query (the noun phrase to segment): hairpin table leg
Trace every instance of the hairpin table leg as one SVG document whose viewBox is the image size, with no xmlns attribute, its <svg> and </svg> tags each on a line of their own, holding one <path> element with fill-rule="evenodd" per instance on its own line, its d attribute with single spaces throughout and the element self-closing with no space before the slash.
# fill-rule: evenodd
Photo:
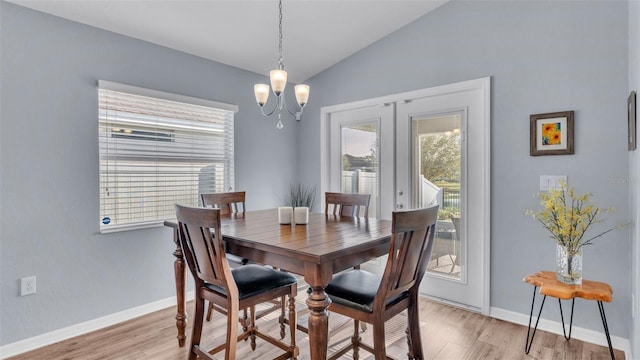
<svg viewBox="0 0 640 360">
<path fill-rule="evenodd" d="M 600 313 L 602 321 L 606 336 L 611 357 L 612 360 L 616 360 L 614 354 L 610 337 L 610 335 L 606 318 L 602 301 L 597 301 L 598 306 Z"/>
<path fill-rule="evenodd" d="M 572 301 L 571 313 L 570 317 L 569 332 L 568 337 L 565 328 L 565 324 L 563 315 L 563 311 L 561 301 L 562 300 L 558 299 L 559 303 L 559 307 L 560 311 L 562 324 L 563 328 L 563 334 L 566 340 L 570 340 L 571 339 L 572 325 L 574 310 L 575 298 L 573 298 Z"/>
<path fill-rule="evenodd" d="M 529 339 L 531 328 L 532 316 L 535 302 L 536 292 L 537 287 L 534 286 L 532 302 L 531 307 L 530 316 L 527 335 L 527 339 L 525 345 L 525 354 L 529 354 L 537 328 L 543 306 L 546 299 L 546 295 L 544 295 L 539 311 L 535 325 L 533 331 L 531 335 L 531 339 Z"/>
</svg>

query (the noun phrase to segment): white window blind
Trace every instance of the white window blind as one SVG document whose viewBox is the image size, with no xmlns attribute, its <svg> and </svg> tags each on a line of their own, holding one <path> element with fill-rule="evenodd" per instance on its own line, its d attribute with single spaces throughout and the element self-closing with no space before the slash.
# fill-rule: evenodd
<svg viewBox="0 0 640 360">
<path fill-rule="evenodd" d="M 224 192 L 234 187 L 234 132 L 233 121 L 237 106 L 103 81 L 98 84 L 99 110 L 100 196 L 100 233 L 163 225 L 163 221 L 175 218 L 174 203 L 197 207 L 200 192 Z"/>
</svg>

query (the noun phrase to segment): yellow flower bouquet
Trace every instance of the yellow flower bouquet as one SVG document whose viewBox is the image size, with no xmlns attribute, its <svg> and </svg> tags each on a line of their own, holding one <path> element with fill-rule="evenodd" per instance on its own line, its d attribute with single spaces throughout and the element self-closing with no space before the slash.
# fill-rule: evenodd
<svg viewBox="0 0 640 360">
<path fill-rule="evenodd" d="M 557 280 L 572 284 L 581 284 L 582 278 L 582 264 L 581 251 L 584 246 L 591 245 L 594 240 L 615 229 L 611 228 L 592 237 L 585 238 L 585 234 L 590 225 L 603 221 L 598 217 L 603 213 L 613 212 L 615 208 L 598 208 L 591 199 L 592 193 L 576 194 L 574 189 L 567 186 L 567 182 L 561 181 L 558 188 L 551 189 L 546 193 L 537 194 L 543 209 L 537 211 L 527 210 L 526 214 L 530 215 L 541 223 L 550 233 L 550 237 L 557 242 Z"/>
</svg>

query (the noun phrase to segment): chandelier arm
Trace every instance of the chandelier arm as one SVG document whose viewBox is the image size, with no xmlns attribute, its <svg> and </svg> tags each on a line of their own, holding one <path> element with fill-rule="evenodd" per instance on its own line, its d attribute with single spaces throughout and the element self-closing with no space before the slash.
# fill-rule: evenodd
<svg viewBox="0 0 640 360">
<path fill-rule="evenodd" d="M 260 106 L 261 113 L 263 116 L 268 117 L 274 114 L 277 110 L 285 109 L 288 113 L 296 118 L 296 120 L 301 120 L 301 116 L 305 108 L 298 105 L 299 111 L 291 111 L 286 104 L 285 98 L 281 95 L 281 96 L 276 97 L 276 102 L 272 110 L 265 112 L 265 106 Z"/>
<path fill-rule="evenodd" d="M 300 116 L 302 115 L 304 108 L 300 108 L 300 110 L 295 112 L 293 112 L 287 107 L 285 107 L 285 108 L 289 114 L 296 117 L 296 120 L 301 120 Z"/>
<path fill-rule="evenodd" d="M 297 112 L 295 113 L 290 110 L 287 105 L 284 96 L 282 96 L 282 101 L 281 108 L 284 108 L 289 114 L 293 116 L 297 116 Z"/>
<path fill-rule="evenodd" d="M 266 113 L 265 114 L 264 107 L 266 106 L 262 106 L 260 107 L 262 115 L 266 117 L 268 117 L 272 115 L 279 107 L 279 102 L 280 101 L 276 100 L 276 103 L 273 109 L 270 111 Z M 279 97 L 276 97 L 276 99 L 279 99 Z"/>
</svg>

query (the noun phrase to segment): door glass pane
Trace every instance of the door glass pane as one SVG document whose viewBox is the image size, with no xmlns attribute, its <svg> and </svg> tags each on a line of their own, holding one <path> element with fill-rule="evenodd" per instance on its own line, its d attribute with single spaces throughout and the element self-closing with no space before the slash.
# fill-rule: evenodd
<svg viewBox="0 0 640 360">
<path fill-rule="evenodd" d="M 348 193 L 371 194 L 371 200 L 369 210 L 370 217 L 377 217 L 378 192 L 379 182 L 378 169 L 379 169 L 377 133 L 378 127 L 376 122 L 370 122 L 366 123 L 345 125 L 341 126 L 341 151 L 342 163 L 341 192 Z"/>
<path fill-rule="evenodd" d="M 412 122 L 414 171 L 413 187 L 415 196 L 413 200 L 416 207 L 424 207 L 440 204 L 436 229 L 435 240 L 430 260 L 427 268 L 428 274 L 460 280 L 465 269 L 464 262 L 464 251 L 465 247 L 461 230 L 461 206 L 462 202 L 461 183 L 462 176 L 461 171 L 462 155 L 461 140 L 461 125 L 462 113 L 450 114 L 419 118 L 414 118 Z"/>
</svg>

